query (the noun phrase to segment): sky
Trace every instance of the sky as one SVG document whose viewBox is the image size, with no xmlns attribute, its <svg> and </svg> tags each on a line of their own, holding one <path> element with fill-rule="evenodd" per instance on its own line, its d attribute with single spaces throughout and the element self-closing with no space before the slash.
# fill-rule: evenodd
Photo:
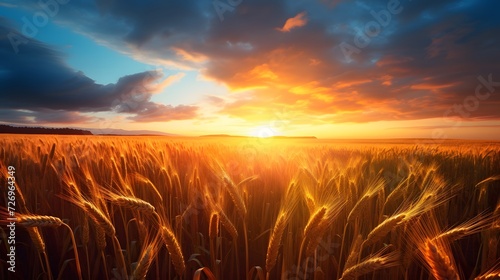
<svg viewBox="0 0 500 280">
<path fill-rule="evenodd" d="M 500 32 L 499 1 L 376 0 L 372 1 L 312 0 L 203 0 L 198 1 L 112 0 L 0 0 L 0 122 L 15 125 L 107 129 L 152 130 L 187 136 L 226 134 L 257 136 L 315 136 L 319 138 L 365 138 L 500 139 Z"/>
</svg>

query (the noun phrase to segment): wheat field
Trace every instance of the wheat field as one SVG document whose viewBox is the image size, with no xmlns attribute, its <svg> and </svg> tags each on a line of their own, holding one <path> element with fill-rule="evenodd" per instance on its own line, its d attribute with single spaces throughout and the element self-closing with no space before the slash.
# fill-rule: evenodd
<svg viewBox="0 0 500 280">
<path fill-rule="evenodd" d="M 0 205 L 2 224 L 7 224 L 7 204 L 8 166 L 15 167 L 16 205 L 16 274 L 7 272 L 7 227 L 1 226 L 0 253 L 1 279 L 438 279 L 500 279 L 500 144 L 492 142 L 448 141 L 438 144 L 416 143 L 412 141 L 351 142 L 316 140 L 225 138 L 114 137 L 110 136 L 41 136 L 5 135 L 0 138 L 0 184 L 4 193 Z"/>
</svg>

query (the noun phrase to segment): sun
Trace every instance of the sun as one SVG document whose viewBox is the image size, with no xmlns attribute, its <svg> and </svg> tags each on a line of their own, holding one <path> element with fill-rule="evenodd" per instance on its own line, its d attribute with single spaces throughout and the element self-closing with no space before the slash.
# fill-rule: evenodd
<svg viewBox="0 0 500 280">
<path fill-rule="evenodd" d="M 253 130 L 250 134 L 251 136 L 261 138 L 266 138 L 273 137 L 277 135 L 277 131 L 274 129 L 268 126 L 261 126 L 254 129 Z"/>
</svg>

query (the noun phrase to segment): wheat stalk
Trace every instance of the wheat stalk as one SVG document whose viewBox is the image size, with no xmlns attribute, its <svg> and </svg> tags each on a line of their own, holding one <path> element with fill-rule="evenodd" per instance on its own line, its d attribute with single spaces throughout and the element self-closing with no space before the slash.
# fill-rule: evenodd
<svg viewBox="0 0 500 280">
<path fill-rule="evenodd" d="M 309 237 L 308 238 L 308 242 L 307 244 L 305 253 L 306 257 L 311 256 L 313 255 L 323 235 L 324 235 L 330 224 L 329 220 L 323 217 L 321 221 L 318 224 L 311 232 Z"/>
<path fill-rule="evenodd" d="M 133 273 L 133 275 L 132 279 L 145 279 L 146 276 L 154 257 L 154 247 L 153 245 L 149 245 L 143 253 L 141 257 L 137 263 L 137 265 Z"/>
<path fill-rule="evenodd" d="M 36 227 L 28 227 L 27 230 L 33 243 L 38 252 L 43 253 L 45 253 L 45 244 L 41 235 L 38 228 Z"/>
<path fill-rule="evenodd" d="M 500 279 L 500 271 L 495 271 L 497 272 L 487 272 L 486 274 L 475 277 L 474 280 L 496 280 Z"/>
<path fill-rule="evenodd" d="M 97 224 L 95 224 L 95 231 L 96 239 L 96 243 L 99 249 L 104 250 L 107 245 L 106 242 L 106 234 L 104 228 Z"/>
<path fill-rule="evenodd" d="M 364 240 L 364 245 L 370 245 L 375 243 L 385 236 L 405 219 L 406 215 L 407 214 L 399 214 L 392 217 L 390 217 L 385 220 L 372 230 L 368 235 L 365 241 Z"/>
<path fill-rule="evenodd" d="M 232 222 L 229 219 L 225 213 L 222 210 L 218 212 L 219 218 L 222 225 L 229 233 L 233 239 L 233 240 L 237 240 L 238 236 L 238 232 L 236 228 Z"/>
<path fill-rule="evenodd" d="M 470 234 L 470 228 L 464 227 L 457 227 L 442 233 L 435 237 L 434 239 L 444 239 L 449 241 L 453 241 L 461 238 L 466 235 Z"/>
<path fill-rule="evenodd" d="M 308 208 L 310 214 L 314 213 L 314 209 L 316 209 L 316 205 L 314 200 L 310 195 L 306 195 L 306 204 Z"/>
<path fill-rule="evenodd" d="M 94 222 L 103 229 L 108 236 L 113 237 L 116 233 L 115 229 L 113 225 L 109 220 L 103 213 L 103 212 L 94 205 L 93 204 L 86 201 L 84 201 L 83 204 L 84 208 Z"/>
<path fill-rule="evenodd" d="M 90 238 L 89 235 L 89 226 L 88 217 L 86 216 L 85 215 L 83 219 L 82 232 L 82 241 L 83 245 L 89 244 L 88 243 Z"/>
<path fill-rule="evenodd" d="M 434 277 L 438 280 L 446 280 L 459 279 L 458 275 L 455 268 L 452 265 L 449 257 L 436 246 L 432 240 L 428 240 L 425 245 L 424 257 L 429 265 L 432 273 Z"/>
<path fill-rule="evenodd" d="M 453 241 L 461 238 L 468 235 L 480 232 L 482 230 L 486 227 L 489 227 L 494 219 L 494 216 L 486 217 L 482 214 L 480 214 L 473 218 L 464 222 L 461 224 L 436 236 L 434 239 L 441 239 L 449 241 Z"/>
<path fill-rule="evenodd" d="M 24 214 L 22 215 L 18 215 L 17 220 L 20 225 L 28 228 L 29 227 L 58 227 L 62 225 L 63 221 L 59 218 L 51 216 L 50 216 Z"/>
<path fill-rule="evenodd" d="M 218 236 L 219 232 L 219 215 L 215 212 L 211 214 L 209 224 L 209 238 L 213 240 Z"/>
<path fill-rule="evenodd" d="M 319 209 L 311 216 L 310 217 L 308 222 L 304 228 L 304 239 L 308 239 L 309 236 L 310 238 L 311 232 L 312 230 L 316 229 L 324 217 L 326 213 L 327 208 L 323 206 Z"/>
<path fill-rule="evenodd" d="M 344 266 L 344 270 L 349 268 L 353 266 L 357 263 L 358 257 L 363 239 L 361 234 L 359 234 L 355 240 L 352 246 L 348 257 Z"/>
<path fill-rule="evenodd" d="M 266 271 L 269 272 L 275 266 L 279 249 L 279 244 L 280 246 L 282 236 L 286 226 L 286 217 L 284 213 L 281 213 L 276 221 L 271 235 L 269 240 L 266 257 Z"/>
<path fill-rule="evenodd" d="M 399 264 L 398 260 L 398 256 L 397 252 L 392 252 L 382 257 L 378 256 L 375 256 L 369 259 L 349 268 L 344 271 L 342 275 L 341 280 L 346 280 L 355 279 L 355 278 L 380 269 L 396 266 Z"/>
<path fill-rule="evenodd" d="M 349 222 L 351 221 L 359 215 L 362 211 L 366 203 L 371 197 L 371 195 L 369 194 L 365 194 L 354 206 L 351 210 L 348 215 L 347 222 Z"/>
<path fill-rule="evenodd" d="M 229 177 L 225 176 L 223 178 L 226 184 L 227 190 L 230 195 L 231 198 L 239 213 L 244 217 L 245 217 L 247 213 L 247 209 L 246 208 L 245 203 L 237 187 L 232 181 Z"/>
<path fill-rule="evenodd" d="M 124 155 L 121 155 L 120 158 L 120 162 L 121 172 L 122 178 L 126 178 L 127 176 L 127 165 Z"/>
<path fill-rule="evenodd" d="M 166 246 L 170 256 L 175 269 L 178 275 L 181 276 L 184 274 L 185 268 L 185 264 L 184 259 L 181 248 L 173 232 L 166 226 L 162 226 L 161 231 L 161 235 L 162 239 Z"/>
<path fill-rule="evenodd" d="M 70 231 L 73 248 L 79 279 L 82 279 L 81 272 L 80 264 L 78 256 L 76 241 L 75 240 L 72 229 L 59 218 L 57 217 L 40 215 L 24 214 L 20 214 L 17 216 L 17 220 L 20 225 L 27 228 L 44 227 L 55 227 L 64 226 Z M 35 243 L 39 243 L 41 236 L 35 232 L 31 233 L 30 232 L 30 236 L 35 238 Z M 42 249 L 45 250 L 45 246 L 42 241 L 42 243 L 36 245 L 38 250 Z"/>
<path fill-rule="evenodd" d="M 149 215 L 153 214 L 155 211 L 155 207 L 148 202 L 145 201 L 134 197 L 118 196 L 111 198 L 111 203 L 115 204 L 119 206 L 131 209 L 137 211 L 142 212 Z"/>
<path fill-rule="evenodd" d="M 239 186 L 243 185 L 245 184 L 256 179 L 258 179 L 258 176 L 252 176 L 248 177 L 244 179 L 236 185 Z"/>
</svg>

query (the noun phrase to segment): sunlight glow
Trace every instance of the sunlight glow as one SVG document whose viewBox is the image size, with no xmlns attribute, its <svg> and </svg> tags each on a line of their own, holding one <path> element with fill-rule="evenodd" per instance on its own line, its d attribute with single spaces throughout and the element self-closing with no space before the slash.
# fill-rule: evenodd
<svg viewBox="0 0 500 280">
<path fill-rule="evenodd" d="M 250 134 L 251 136 L 256 137 L 263 138 L 267 138 L 272 137 L 277 135 L 277 132 L 272 128 L 268 126 L 262 126 L 254 129 Z"/>
</svg>

